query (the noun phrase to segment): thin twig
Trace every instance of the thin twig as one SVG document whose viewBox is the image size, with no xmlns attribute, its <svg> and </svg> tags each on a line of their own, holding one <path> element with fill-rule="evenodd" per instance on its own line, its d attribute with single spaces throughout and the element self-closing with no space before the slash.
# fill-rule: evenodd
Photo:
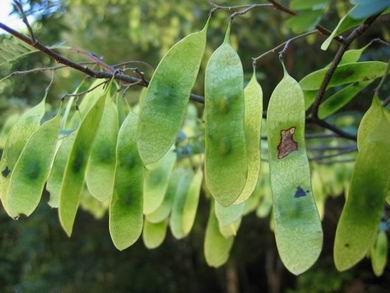
<svg viewBox="0 0 390 293">
<path fill-rule="evenodd" d="M 380 81 L 378 85 L 375 89 L 374 91 L 374 95 L 375 97 L 379 97 L 379 92 L 385 81 L 390 71 L 390 58 L 389 58 L 385 72 Z"/>
<path fill-rule="evenodd" d="M 241 16 L 245 14 L 251 10 L 255 8 L 262 7 L 271 7 L 274 5 L 266 3 L 264 4 L 252 4 L 247 7 L 235 12 L 230 16 L 232 20 L 236 17 L 239 16 Z"/>
<path fill-rule="evenodd" d="M 384 100 L 383 101 L 382 103 L 384 107 L 385 107 L 390 104 L 390 96 L 388 97 Z"/>
<path fill-rule="evenodd" d="M 46 88 L 45 91 L 44 99 L 46 99 L 48 95 L 49 91 L 52 86 L 53 82 L 54 84 L 55 75 L 55 71 L 52 71 L 52 74 L 50 82 Z"/>
<path fill-rule="evenodd" d="M 32 40 L 35 44 L 36 41 L 36 39 L 35 37 L 32 29 L 26 15 L 24 11 L 23 6 L 18 0 L 13 0 L 14 4 L 19 13 L 22 18 L 23 23 L 25 24 L 28 30 Z"/>
<path fill-rule="evenodd" d="M 93 91 L 97 88 L 110 82 L 110 80 L 106 80 L 89 89 L 81 92 L 70 94 L 66 94 L 61 97 L 61 101 L 68 97 L 76 97 L 81 96 L 88 93 Z"/>
<path fill-rule="evenodd" d="M 256 63 L 261 59 L 269 54 L 274 53 L 279 49 L 283 47 L 284 47 L 283 51 L 287 50 L 286 45 L 288 48 L 288 46 L 291 42 L 315 33 L 319 31 L 318 30 L 314 30 L 312 31 L 306 32 L 300 35 L 298 35 L 289 39 L 286 41 L 285 41 L 273 48 L 258 56 L 259 57 L 252 58 L 253 62 Z"/>
<path fill-rule="evenodd" d="M 320 155 L 315 157 L 309 158 L 310 161 L 317 161 L 332 158 L 338 157 L 344 155 L 353 153 L 357 151 L 356 145 L 352 147 L 348 148 L 341 151 L 337 153 L 333 154 Z"/>
</svg>

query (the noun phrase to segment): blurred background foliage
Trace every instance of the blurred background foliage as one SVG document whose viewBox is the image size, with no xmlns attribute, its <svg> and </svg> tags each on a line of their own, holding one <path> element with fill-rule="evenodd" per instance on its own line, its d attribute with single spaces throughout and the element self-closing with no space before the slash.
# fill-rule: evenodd
<svg viewBox="0 0 390 293">
<path fill-rule="evenodd" d="M 279 261 L 268 218 L 260 219 L 253 213 L 244 218 L 227 265 L 217 270 L 207 267 L 203 255 L 203 241 L 209 206 L 207 198 L 202 197 L 194 228 L 190 236 L 183 241 L 176 241 L 169 235 L 162 246 L 155 250 L 148 251 L 141 241 L 124 252 L 117 252 L 109 239 L 107 215 L 98 220 L 86 212 L 80 210 L 72 239 L 67 239 L 58 222 L 57 212 L 46 205 L 47 197 L 30 219 L 11 220 L 0 209 L 0 291 L 7 292 L 145 292 L 390 292 L 390 267 L 379 279 L 373 275 L 369 260 L 365 260 L 348 272 L 340 273 L 335 270 L 332 257 L 333 240 L 336 226 L 343 204 L 344 186 L 326 192 L 339 196 L 326 200 L 324 222 L 325 237 L 323 253 L 315 266 L 303 275 L 296 277 L 287 272 Z M 210 6 L 206 0 L 31 0 L 24 2 L 27 14 L 34 14 L 33 28 L 38 39 L 48 45 L 59 44 L 92 52 L 109 64 L 116 64 L 127 61 L 144 61 L 155 67 L 165 52 L 180 38 L 202 27 L 207 17 Z M 298 29 L 288 22 L 289 17 L 274 9 L 258 8 L 234 21 L 232 40 L 242 59 L 247 76 L 251 74 L 252 59 L 294 35 Z M 41 100 L 51 79 L 50 71 L 12 77 L 0 83 L 0 125 L 13 113 L 19 112 Z M 286 56 L 286 63 L 292 76 L 298 79 L 330 62 L 335 52 L 335 44 L 326 52 L 319 50 L 325 36 L 315 35 L 292 43 Z M 213 17 L 209 31 L 206 56 L 194 92 L 203 94 L 203 74 L 206 60 L 222 41 L 227 23 L 227 12 L 220 11 Z M 264 89 L 266 104 L 273 89 L 282 76 L 282 70 L 276 54 L 270 54 L 259 62 L 258 78 Z M 61 95 L 74 91 L 84 76 L 69 69 L 56 70 L 53 87 L 49 91 L 49 102 L 58 105 Z M 349 1 L 329 1 L 320 14 L 318 21 L 329 29 L 333 28 L 350 7 Z M 0 78 L 15 70 L 22 70 L 53 65 L 53 61 L 37 53 L 0 68 Z M 384 15 L 353 47 L 361 47 L 375 37 L 389 39 L 390 17 Z M 360 94 L 344 111 L 358 117 L 367 109 L 371 101 L 374 84 Z M 366 50 L 362 59 L 387 61 L 390 50 L 376 42 Z M 343 182 L 349 178 L 342 166 L 331 170 L 333 176 L 348 177 L 337 180 Z M 65 55 L 75 60 L 85 61 L 84 57 L 71 50 L 61 50 Z M 135 102 L 141 89 L 134 87 L 128 93 L 128 99 Z M 152 71 L 149 65 L 134 63 L 150 78 Z M 225 0 L 217 3 L 229 5 L 243 4 L 243 1 Z M 386 97 L 390 91 L 390 84 L 386 82 L 382 91 Z M 0 40 L 9 36 L 0 35 Z M 350 117 L 345 124 L 351 123 Z"/>
</svg>

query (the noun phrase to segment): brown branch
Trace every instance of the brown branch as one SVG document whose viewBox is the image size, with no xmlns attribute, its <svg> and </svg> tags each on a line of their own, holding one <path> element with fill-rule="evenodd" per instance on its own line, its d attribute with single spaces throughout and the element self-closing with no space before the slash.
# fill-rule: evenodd
<svg viewBox="0 0 390 293">
<path fill-rule="evenodd" d="M 363 34 L 371 25 L 380 14 L 381 13 L 370 17 L 363 23 L 356 28 L 344 39 L 344 43 L 340 44 L 335 56 L 331 63 L 328 69 L 322 82 L 312 108 L 312 117 L 313 122 L 325 128 L 330 130 L 339 135 L 352 140 L 356 140 L 356 135 L 352 135 L 343 131 L 336 127 L 323 120 L 319 119 L 318 114 L 319 108 L 325 95 L 328 86 L 345 52 L 353 41 Z"/>
<path fill-rule="evenodd" d="M 13 2 L 21 17 L 23 22 L 26 26 L 28 30 L 32 40 L 35 44 L 36 40 L 33 31 L 26 15 L 24 11 L 23 6 L 19 1 L 15 0 Z"/>
</svg>

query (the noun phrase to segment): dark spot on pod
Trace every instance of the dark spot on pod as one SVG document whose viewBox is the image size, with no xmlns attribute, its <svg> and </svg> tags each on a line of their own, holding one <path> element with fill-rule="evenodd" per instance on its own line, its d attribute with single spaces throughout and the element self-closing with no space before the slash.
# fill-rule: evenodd
<svg viewBox="0 0 390 293">
<path fill-rule="evenodd" d="M 280 138 L 280 142 L 278 146 L 277 145 L 278 155 L 278 159 L 282 159 L 287 156 L 292 152 L 298 150 L 298 145 L 293 136 L 294 136 L 296 129 L 296 127 L 292 127 L 284 130 L 281 130 Z"/>
<path fill-rule="evenodd" d="M 150 182 L 149 180 L 150 185 L 155 186 L 159 185 L 161 183 L 164 176 L 163 171 L 162 173 L 159 169 L 158 172 L 154 172 L 150 178 Z"/>
<path fill-rule="evenodd" d="M 225 138 L 224 138 L 222 142 L 221 140 L 220 147 L 220 154 L 223 156 L 225 156 L 229 154 L 230 152 L 231 154 L 232 149 L 232 145 L 229 139 Z"/>
<path fill-rule="evenodd" d="M 220 113 L 225 114 L 229 112 L 230 108 L 229 101 L 230 101 L 229 97 L 225 96 L 224 96 L 218 99 L 218 108 Z"/>
<path fill-rule="evenodd" d="M 6 168 L 1 172 L 3 177 L 7 177 L 10 173 L 11 171 L 8 167 L 7 165 Z"/>
<path fill-rule="evenodd" d="M 83 150 L 79 148 L 80 149 L 77 149 L 76 155 L 72 163 L 72 169 L 74 173 L 78 173 L 81 169 L 84 164 L 84 154 Z"/>
<path fill-rule="evenodd" d="M 129 206 L 132 204 L 132 198 L 131 194 L 124 194 L 126 195 L 122 195 L 120 198 L 121 203 L 122 201 L 122 204 Z"/>
<path fill-rule="evenodd" d="M 108 163 L 113 161 L 114 155 L 113 148 L 112 150 L 111 146 L 107 143 L 104 142 L 100 144 L 97 149 L 97 155 L 100 161 L 104 163 Z"/>
<path fill-rule="evenodd" d="M 133 155 L 129 153 L 127 154 L 121 158 L 120 163 L 121 166 L 127 169 L 132 169 L 134 167 L 135 163 L 135 159 Z"/>
<path fill-rule="evenodd" d="M 351 247 L 350 246 L 349 242 L 348 244 L 347 242 L 344 246 L 347 248 Z"/>
<path fill-rule="evenodd" d="M 41 167 L 38 161 L 32 160 L 31 161 L 27 163 L 24 167 L 24 174 L 28 179 L 33 180 L 37 179 L 39 176 L 41 171 Z"/>
<path fill-rule="evenodd" d="M 300 186 L 298 186 L 296 191 L 294 197 L 297 198 L 303 197 L 307 195 L 308 191 L 303 190 Z"/>
</svg>

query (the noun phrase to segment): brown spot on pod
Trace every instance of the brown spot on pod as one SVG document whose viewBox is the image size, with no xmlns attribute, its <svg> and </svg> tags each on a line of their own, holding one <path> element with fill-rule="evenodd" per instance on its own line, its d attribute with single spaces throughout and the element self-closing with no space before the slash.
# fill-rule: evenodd
<svg viewBox="0 0 390 293">
<path fill-rule="evenodd" d="M 296 127 L 292 127 L 284 130 L 281 130 L 281 139 L 279 145 L 277 146 L 278 154 L 278 159 L 282 159 L 287 156 L 292 152 L 298 150 L 298 145 L 293 136 L 294 136 L 296 129 Z"/>
</svg>

